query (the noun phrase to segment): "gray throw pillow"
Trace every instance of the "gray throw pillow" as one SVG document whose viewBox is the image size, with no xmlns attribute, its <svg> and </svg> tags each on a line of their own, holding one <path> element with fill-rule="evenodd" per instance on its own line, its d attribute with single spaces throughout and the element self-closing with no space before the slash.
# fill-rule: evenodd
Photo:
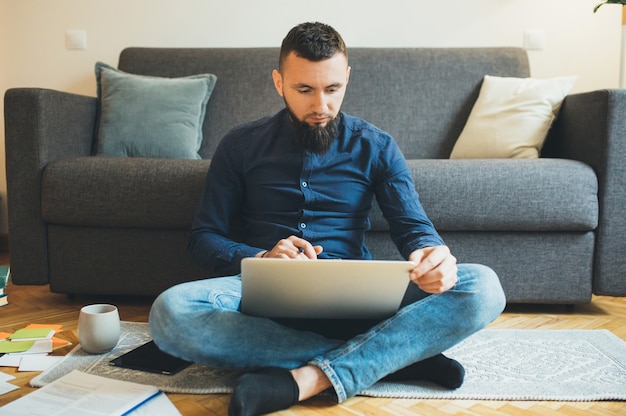
<svg viewBox="0 0 626 416">
<path fill-rule="evenodd" d="M 179 78 L 166 78 L 129 74 L 98 61 L 95 67 L 99 108 L 96 155 L 103 156 L 190 159 L 200 159 L 198 152 L 202 142 L 202 127 L 206 110 L 206 106 L 218 78 L 212 74 L 203 74 Z"/>
</svg>

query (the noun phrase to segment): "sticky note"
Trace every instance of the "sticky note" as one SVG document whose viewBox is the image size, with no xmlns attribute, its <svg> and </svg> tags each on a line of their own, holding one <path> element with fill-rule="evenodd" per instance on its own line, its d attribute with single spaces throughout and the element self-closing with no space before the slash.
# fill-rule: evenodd
<svg viewBox="0 0 626 416">
<path fill-rule="evenodd" d="M 22 328 L 22 329 L 15 331 L 10 337 L 11 340 L 29 340 L 44 339 L 49 338 L 55 333 L 54 329 L 50 328 Z"/>
<path fill-rule="evenodd" d="M 30 329 L 35 328 L 49 328 L 54 330 L 57 332 L 61 331 L 62 325 L 60 324 L 42 324 L 32 323 L 28 325 L 24 328 Z"/>
<path fill-rule="evenodd" d="M 0 353 L 10 353 L 23 352 L 29 350 L 33 346 L 35 341 L 11 341 L 5 340 L 0 342 Z"/>
</svg>

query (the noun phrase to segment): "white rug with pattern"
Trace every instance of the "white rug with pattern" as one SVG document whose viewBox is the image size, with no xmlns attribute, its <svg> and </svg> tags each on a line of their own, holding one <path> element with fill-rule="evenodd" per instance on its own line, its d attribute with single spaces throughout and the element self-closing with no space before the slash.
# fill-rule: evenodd
<svg viewBox="0 0 626 416">
<path fill-rule="evenodd" d="M 610 400 L 626 400 L 626 343 L 607 330 L 533 330 L 485 329 L 444 353 L 464 364 L 466 371 L 465 382 L 459 389 L 452 391 L 424 382 L 391 383 L 380 382 L 361 392 L 362 395 L 378 397 L 428 399 L 589 401 Z M 108 354 L 94 356 L 86 353 L 77 346 L 60 362 L 30 381 L 32 386 L 40 387 L 76 369 L 101 376 L 153 385 L 166 392 L 175 393 L 230 393 L 232 385 L 240 373 L 235 371 L 218 370 L 195 364 L 173 376 L 161 375 L 115 367 L 108 364 L 110 360 L 150 340 L 149 326 L 144 323 L 123 322 L 121 339 L 116 348 Z"/>
</svg>

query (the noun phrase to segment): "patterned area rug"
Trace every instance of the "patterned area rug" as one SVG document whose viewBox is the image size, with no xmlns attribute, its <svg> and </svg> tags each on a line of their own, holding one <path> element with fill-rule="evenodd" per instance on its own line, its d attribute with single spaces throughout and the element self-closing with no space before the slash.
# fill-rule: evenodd
<svg viewBox="0 0 626 416">
<path fill-rule="evenodd" d="M 460 361 L 466 368 L 466 381 L 458 390 L 450 391 L 426 382 L 396 383 L 380 382 L 360 393 L 366 396 L 395 398 L 434 399 L 587 401 L 612 400 L 626 400 L 626 343 L 607 330 L 525 330 L 487 329 L 476 334 L 446 352 L 447 355 Z M 173 376 L 155 374 L 109 366 L 110 360 L 150 340 L 148 324 L 123 322 L 121 339 L 116 348 L 108 354 L 94 356 L 87 354 L 77 346 L 60 362 L 31 381 L 31 386 L 40 387 L 76 369 L 101 376 L 153 385 L 166 392 L 177 393 L 228 393 L 240 372 L 218 370 L 195 364 Z"/>
</svg>

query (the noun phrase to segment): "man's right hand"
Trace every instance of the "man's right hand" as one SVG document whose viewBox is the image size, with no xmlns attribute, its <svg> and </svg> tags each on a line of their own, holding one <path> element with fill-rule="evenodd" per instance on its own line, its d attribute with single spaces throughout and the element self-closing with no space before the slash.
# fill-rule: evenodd
<svg viewBox="0 0 626 416">
<path fill-rule="evenodd" d="M 261 252 L 256 257 L 273 258 L 296 259 L 317 259 L 317 257 L 323 250 L 322 246 L 314 246 L 306 240 L 293 235 L 285 239 L 280 240 L 272 249 L 266 252 Z"/>
</svg>

